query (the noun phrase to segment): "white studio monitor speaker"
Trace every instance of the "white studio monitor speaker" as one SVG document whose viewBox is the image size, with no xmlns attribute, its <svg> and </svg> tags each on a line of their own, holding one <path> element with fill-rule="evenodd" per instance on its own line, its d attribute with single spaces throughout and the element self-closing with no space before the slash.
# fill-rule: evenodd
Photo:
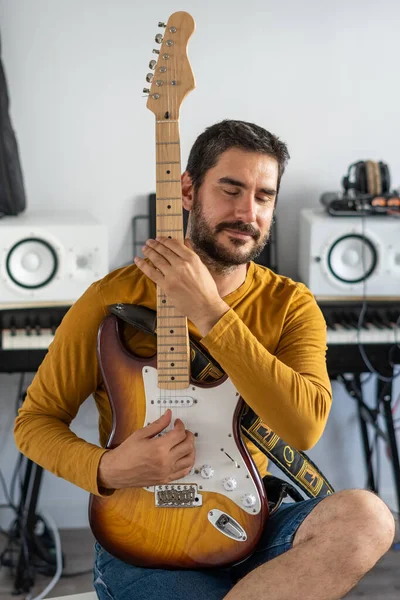
<svg viewBox="0 0 400 600">
<path fill-rule="evenodd" d="M 318 299 L 341 298 L 400 298 L 400 219 L 394 216 L 340 217 L 333 217 L 322 210 L 314 209 L 302 209 L 300 223 L 299 258 L 299 277 L 304 282 Z"/>
<path fill-rule="evenodd" d="M 0 307 L 20 305 L 25 306 L 43 304 L 73 304 L 93 282 L 108 274 L 108 228 L 85 211 L 38 211 L 0 219 Z"/>
</svg>

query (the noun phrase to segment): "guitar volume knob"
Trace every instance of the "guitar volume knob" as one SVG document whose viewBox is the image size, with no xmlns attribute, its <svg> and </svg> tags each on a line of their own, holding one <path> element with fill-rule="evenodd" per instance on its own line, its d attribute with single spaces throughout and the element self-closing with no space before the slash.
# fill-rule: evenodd
<svg viewBox="0 0 400 600">
<path fill-rule="evenodd" d="M 228 491 L 232 491 L 237 488 L 237 480 L 232 477 L 227 477 L 222 481 L 224 489 Z"/>
<path fill-rule="evenodd" d="M 255 494 L 248 493 L 243 496 L 242 495 L 241 501 L 244 507 L 249 508 L 254 507 L 257 501 Z"/>
<path fill-rule="evenodd" d="M 210 465 L 203 465 L 200 469 L 200 473 L 201 477 L 205 479 L 209 479 L 213 476 L 215 471 L 214 470 Z"/>
</svg>

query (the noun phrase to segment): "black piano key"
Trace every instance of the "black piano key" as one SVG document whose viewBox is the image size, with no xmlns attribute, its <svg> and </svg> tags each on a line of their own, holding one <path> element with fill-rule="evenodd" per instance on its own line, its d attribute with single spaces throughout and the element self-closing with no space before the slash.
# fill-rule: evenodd
<svg viewBox="0 0 400 600">
<path fill-rule="evenodd" d="M 381 321 L 381 320 L 378 313 L 376 311 L 372 311 L 371 314 L 371 323 L 376 327 L 381 330 L 383 330 L 386 328 L 385 327 Z"/>
<path fill-rule="evenodd" d="M 400 313 L 398 311 L 392 310 L 388 310 L 387 313 L 387 315 L 393 327 L 399 324 L 399 317 Z"/>
<path fill-rule="evenodd" d="M 379 311 L 379 316 L 381 321 L 386 329 L 392 329 L 392 324 L 390 320 L 390 318 L 388 318 L 387 311 Z"/>
<path fill-rule="evenodd" d="M 335 329 L 333 320 L 332 319 L 330 313 L 324 315 L 324 316 L 327 326 L 327 328 L 333 330 Z"/>
<path fill-rule="evenodd" d="M 358 327 L 356 326 L 358 325 L 355 326 L 349 314 L 347 313 L 343 313 L 342 318 L 344 327 L 349 330 L 353 330 Z"/>
<path fill-rule="evenodd" d="M 349 315 L 350 318 L 354 328 L 356 329 L 360 329 L 367 330 L 368 328 L 365 323 L 364 320 L 359 324 L 360 316 L 359 312 L 358 314 L 354 312 L 350 312 Z"/>
<path fill-rule="evenodd" d="M 349 324 L 346 319 L 345 313 L 343 312 L 339 313 L 338 313 L 336 317 L 336 322 L 344 328 L 348 330 L 351 330 L 352 328 Z"/>
</svg>

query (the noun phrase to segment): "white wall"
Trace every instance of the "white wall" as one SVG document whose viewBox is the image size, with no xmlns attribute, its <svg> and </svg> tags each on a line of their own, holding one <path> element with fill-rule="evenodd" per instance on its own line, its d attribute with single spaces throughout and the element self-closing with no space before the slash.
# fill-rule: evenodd
<svg viewBox="0 0 400 600">
<path fill-rule="evenodd" d="M 192 142 L 205 127 L 223 118 L 249 119 L 271 130 L 287 142 L 292 157 L 282 183 L 278 212 L 280 271 L 296 278 L 297 226 L 300 207 L 317 206 L 321 192 L 338 189 L 349 164 L 358 159 L 384 160 L 390 166 L 394 188 L 400 185 L 398 47 L 400 5 L 397 0 L 338 0 L 334 2 L 283 0 L 213 1 L 188 0 L 183 4 L 126 0 L 0 0 L 0 26 L 3 62 L 6 70 L 11 101 L 11 115 L 18 138 L 28 200 L 28 210 L 85 208 L 110 225 L 111 269 L 132 260 L 130 217 L 145 212 L 147 192 L 154 190 L 154 116 L 146 107 L 142 92 L 159 20 L 166 20 L 173 11 L 185 9 L 193 15 L 198 27 L 189 44 L 189 57 L 198 85 L 183 103 L 181 114 L 182 162 L 184 166 Z M 335 401 L 326 433 L 312 454 L 338 487 L 363 486 L 364 478 L 353 402 L 335 386 Z M 82 492 L 46 473 L 40 505 L 50 507 L 61 525 L 70 526 L 86 523 L 86 495 Z M 17 378 L 2 376 L 0 400 L 2 439 L 7 425 L 8 438 L 0 458 L 0 465 L 9 479 L 14 449 L 9 420 L 12 411 L 10 405 Z M 74 426 L 91 441 L 96 439 L 94 406 L 87 405 Z M 383 457 L 383 496 L 393 504 L 394 500 L 387 460 Z"/>
</svg>

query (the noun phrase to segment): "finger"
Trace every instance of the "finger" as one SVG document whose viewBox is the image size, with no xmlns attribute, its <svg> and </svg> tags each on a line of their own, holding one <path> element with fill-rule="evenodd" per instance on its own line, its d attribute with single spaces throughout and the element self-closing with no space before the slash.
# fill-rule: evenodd
<svg viewBox="0 0 400 600">
<path fill-rule="evenodd" d="M 192 468 L 193 467 L 188 467 L 188 468 L 180 470 L 181 471 L 176 471 L 171 475 L 170 482 L 172 481 L 176 481 L 180 479 L 181 479 L 189 474 Z"/>
<path fill-rule="evenodd" d="M 165 442 L 170 450 L 174 447 L 186 440 L 187 434 L 185 427 L 183 423 L 179 418 L 175 420 L 174 428 L 167 433 L 163 437 L 163 442 Z"/>
<path fill-rule="evenodd" d="M 195 463 L 195 453 L 193 452 L 175 462 L 172 468 L 174 472 L 178 472 L 183 471 L 188 469 L 190 471 L 193 467 Z"/>
<path fill-rule="evenodd" d="M 137 267 L 148 277 L 154 282 L 161 285 L 164 281 L 165 278 L 163 273 L 159 270 L 140 257 L 134 257 L 134 261 Z"/>
<path fill-rule="evenodd" d="M 194 461 L 195 449 L 193 444 L 188 443 L 184 442 L 179 445 L 174 447 L 171 451 L 170 456 L 173 465 L 175 465 L 181 461 L 186 460 L 193 458 L 193 463 Z"/>
<path fill-rule="evenodd" d="M 167 249 L 171 251 L 179 257 L 185 259 L 187 259 L 194 255 L 195 253 L 183 243 L 178 240 L 171 238 L 171 239 L 163 237 L 157 237 L 156 240 L 160 243 Z"/>
<path fill-rule="evenodd" d="M 153 264 L 163 272 L 165 267 L 171 267 L 171 262 L 169 262 L 165 256 L 161 253 L 162 251 L 161 245 L 157 248 L 151 244 L 149 239 L 146 245 L 141 248 L 145 256 L 149 258 Z"/>
<path fill-rule="evenodd" d="M 173 247 L 169 246 L 162 241 L 158 238 L 155 240 L 151 239 L 147 240 L 146 245 L 154 251 L 158 253 L 158 255 L 163 257 L 171 265 L 175 266 L 182 260 L 182 256 L 177 253 Z M 164 240 L 169 242 L 174 240 L 169 240 L 168 238 L 164 238 Z"/>
<path fill-rule="evenodd" d="M 171 409 L 167 409 L 167 410 L 160 418 L 141 429 L 135 432 L 139 437 L 144 438 L 150 438 L 155 436 L 162 432 L 170 423 L 172 417 L 172 413 Z"/>
<path fill-rule="evenodd" d="M 173 456 L 176 460 L 182 456 L 194 450 L 195 445 L 194 442 L 194 437 L 186 436 L 181 442 L 170 448 L 171 456 Z"/>
</svg>

